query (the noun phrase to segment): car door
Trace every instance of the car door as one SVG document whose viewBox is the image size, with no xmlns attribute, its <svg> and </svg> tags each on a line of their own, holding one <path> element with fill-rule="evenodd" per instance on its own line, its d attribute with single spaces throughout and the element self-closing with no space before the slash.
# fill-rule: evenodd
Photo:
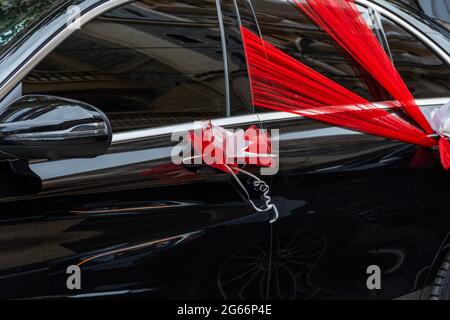
<svg viewBox="0 0 450 320">
<path fill-rule="evenodd" d="M 412 160 L 417 153 L 417 147 L 332 126 L 292 114 L 256 109 L 265 129 L 280 129 L 280 172 L 273 177 L 272 197 L 279 208 L 280 217 L 274 227 L 272 267 L 270 297 L 290 299 L 347 299 L 398 298 L 410 294 L 419 298 L 430 265 L 449 228 L 448 203 L 445 199 L 449 189 L 448 174 L 439 167 L 421 168 L 412 166 Z M 370 99 L 370 95 L 351 66 L 329 38 L 288 1 L 251 0 L 263 38 L 310 67 L 360 95 Z M 444 58 L 434 51 L 418 37 L 396 22 L 402 19 L 386 15 L 385 11 L 378 17 L 380 24 L 376 33 L 385 37 L 386 50 L 391 54 L 394 63 L 421 107 L 429 109 L 442 105 L 450 100 L 450 89 L 448 81 L 450 69 Z M 367 285 L 372 266 L 379 267 L 381 272 L 381 290 L 372 290 Z M 373 14 L 362 5 L 361 9 L 367 19 L 372 19 Z M 356 1 L 368 5 L 369 1 Z"/>
<path fill-rule="evenodd" d="M 70 159 L 54 161 L 10 161 L 1 163 L 2 169 L 0 208 L 0 296 L 7 298 L 59 297 L 90 297 L 134 294 L 162 298 L 264 298 L 267 292 L 270 233 L 269 214 L 255 211 L 242 196 L 234 180 L 228 175 L 203 165 L 189 166 L 174 164 L 171 157 L 173 149 L 194 125 L 193 121 L 210 120 L 216 125 L 231 129 L 260 125 L 257 116 L 230 97 L 228 57 L 222 36 L 224 29 L 221 12 L 214 1 L 165 1 L 141 0 L 118 6 L 112 3 L 110 7 L 104 4 L 96 17 L 74 32 L 45 56 L 21 81 L 14 94 L 40 94 L 66 97 L 92 104 L 106 113 L 113 127 L 113 143 L 108 153 L 92 159 Z M 80 270 L 81 289 L 67 287 L 72 266 Z"/>
</svg>

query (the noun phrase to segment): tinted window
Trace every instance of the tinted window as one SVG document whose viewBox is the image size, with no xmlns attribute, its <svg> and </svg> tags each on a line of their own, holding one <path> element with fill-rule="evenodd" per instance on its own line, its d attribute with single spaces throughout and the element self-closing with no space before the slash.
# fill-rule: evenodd
<svg viewBox="0 0 450 320">
<path fill-rule="evenodd" d="M 23 82 L 24 94 L 48 94 L 72 98 L 89 103 L 105 111 L 110 118 L 115 132 L 151 127 L 162 126 L 170 124 L 225 116 L 224 75 L 221 41 L 216 9 L 214 0 L 186 0 L 182 1 L 144 0 L 126 5 L 107 13 L 84 26 L 55 50 L 27 76 Z"/>
<path fill-rule="evenodd" d="M 382 17 L 382 23 L 387 39 L 395 66 L 405 81 L 415 98 L 445 97 L 450 96 L 450 68 L 428 48 L 421 42 L 399 26 Z"/>
</svg>

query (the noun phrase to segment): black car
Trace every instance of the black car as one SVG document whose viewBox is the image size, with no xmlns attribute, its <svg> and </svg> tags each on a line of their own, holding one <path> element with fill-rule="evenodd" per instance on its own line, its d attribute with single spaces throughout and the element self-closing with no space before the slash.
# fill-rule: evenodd
<svg viewBox="0 0 450 320">
<path fill-rule="evenodd" d="M 297 115 L 252 107 L 249 78 L 239 26 L 260 32 L 265 39 L 293 57 L 368 100 L 372 97 L 349 61 L 330 39 L 287 0 L 105 0 L 39 1 L 11 0 L 0 3 L 0 298 L 52 298 L 139 297 L 167 299 L 450 299 L 450 175 L 438 165 L 427 168 L 415 168 L 410 165 L 418 147 L 332 126 Z M 279 129 L 280 169 L 276 175 L 264 178 L 270 185 L 271 197 L 279 209 L 279 218 L 272 224 L 273 214 L 254 211 L 230 175 L 203 165 L 189 166 L 172 163 L 172 134 L 190 131 L 195 120 L 212 119 L 217 125 L 229 128 L 246 128 L 252 125 L 266 129 Z M 422 109 L 436 108 L 450 101 L 450 32 L 445 25 L 399 1 L 375 0 L 355 0 Z M 381 272 L 379 287 L 367 285 L 374 266 Z M 80 285 L 69 286 L 73 265 L 81 271 Z"/>
</svg>

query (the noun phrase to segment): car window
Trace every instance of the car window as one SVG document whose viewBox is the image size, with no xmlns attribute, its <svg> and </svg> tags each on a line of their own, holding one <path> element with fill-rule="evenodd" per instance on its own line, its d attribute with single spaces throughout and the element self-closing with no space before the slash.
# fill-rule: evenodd
<svg viewBox="0 0 450 320">
<path fill-rule="evenodd" d="M 450 93 L 450 68 L 445 62 L 438 57 L 427 47 L 410 33 L 385 17 L 381 16 L 381 21 L 391 53 L 394 64 L 415 98 L 449 97 Z"/>
<path fill-rule="evenodd" d="M 23 94 L 47 94 L 71 98 L 89 103 L 103 110 L 111 120 L 114 132 L 126 131 L 205 119 L 221 117 L 225 115 L 225 85 L 222 49 L 219 25 L 214 0 L 183 0 L 178 1 L 150 0 L 143 0 L 128 4 L 113 10 L 93 20 L 74 33 L 28 74 L 23 81 Z"/>
</svg>

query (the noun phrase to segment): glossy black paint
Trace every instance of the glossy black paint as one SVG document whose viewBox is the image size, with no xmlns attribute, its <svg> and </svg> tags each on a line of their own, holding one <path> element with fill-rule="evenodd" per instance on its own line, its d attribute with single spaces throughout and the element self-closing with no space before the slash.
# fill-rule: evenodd
<svg viewBox="0 0 450 320">
<path fill-rule="evenodd" d="M 228 128 L 245 128 L 254 124 L 270 129 L 280 129 L 280 171 L 276 176 L 263 178 L 271 183 L 273 198 L 280 211 L 280 218 L 274 225 L 269 224 L 270 215 L 255 212 L 244 199 L 229 176 L 204 167 L 190 168 L 172 164 L 170 151 L 179 141 L 171 141 L 170 130 L 155 132 L 144 138 L 114 142 L 106 154 L 90 159 L 70 159 L 54 161 L 2 161 L 0 165 L 0 297 L 5 298 L 46 298 L 116 296 L 161 298 L 250 299 L 387 299 L 403 297 L 409 294 L 420 297 L 442 255 L 447 252 L 450 221 L 447 193 L 450 187 L 448 174 L 438 167 L 427 169 L 412 169 L 409 164 L 416 151 L 415 147 L 322 124 L 311 120 L 295 118 L 269 120 L 254 114 L 250 102 L 248 78 L 238 27 L 241 23 L 253 30 L 283 30 L 283 24 L 273 16 L 258 17 L 258 6 L 272 1 L 222 1 L 230 67 L 232 115 L 248 115 Z M 32 52 L 49 39 L 64 23 L 63 11 L 58 11 L 9 49 L 0 62 L 2 86 L 29 56 L 24 52 Z M 371 291 L 366 288 L 366 267 L 378 264 L 383 269 L 382 290 Z M 70 291 L 66 286 L 68 265 L 79 265 L 82 271 L 82 290 Z M 422 25 L 424 32 L 437 30 L 431 22 L 417 21 L 415 15 L 385 1 L 376 1 L 407 19 Z M 211 1 L 196 1 L 201 13 L 189 10 L 190 18 L 203 16 Z M 83 12 L 98 5 L 102 1 L 81 1 Z M 435 33 L 436 42 L 445 44 L 445 35 Z M 335 56 L 320 66 L 330 70 Z M 303 58 L 317 60 L 318 50 Z M 350 77 L 346 77 L 347 84 L 356 82 Z M 196 43 L 192 51 L 201 49 Z M 450 52 L 447 38 L 445 49 Z"/>
<path fill-rule="evenodd" d="M 296 239 L 298 249 L 282 250 L 275 243 L 273 260 L 280 259 L 277 267 L 281 270 L 272 277 L 273 287 L 286 287 L 280 283 L 287 282 L 286 277 L 293 283 L 289 298 L 321 298 L 325 292 L 328 298 L 351 299 L 389 299 L 401 297 L 414 292 L 414 297 L 419 297 L 428 271 L 436 253 L 448 232 L 449 222 L 446 194 L 450 186 L 449 175 L 437 166 L 433 169 L 411 169 L 409 164 L 417 149 L 412 146 L 337 129 L 321 126 L 306 120 L 302 124 L 295 120 L 288 123 L 267 123 L 266 127 L 280 128 L 280 173 L 273 178 L 272 194 L 280 209 L 280 219 L 274 226 L 275 242 L 285 246 L 289 239 Z M 366 288 L 367 275 L 366 270 L 369 265 L 379 265 L 383 271 L 382 290 L 371 291 Z M 284 298 L 284 292 L 273 291 L 272 298 Z"/>
</svg>

